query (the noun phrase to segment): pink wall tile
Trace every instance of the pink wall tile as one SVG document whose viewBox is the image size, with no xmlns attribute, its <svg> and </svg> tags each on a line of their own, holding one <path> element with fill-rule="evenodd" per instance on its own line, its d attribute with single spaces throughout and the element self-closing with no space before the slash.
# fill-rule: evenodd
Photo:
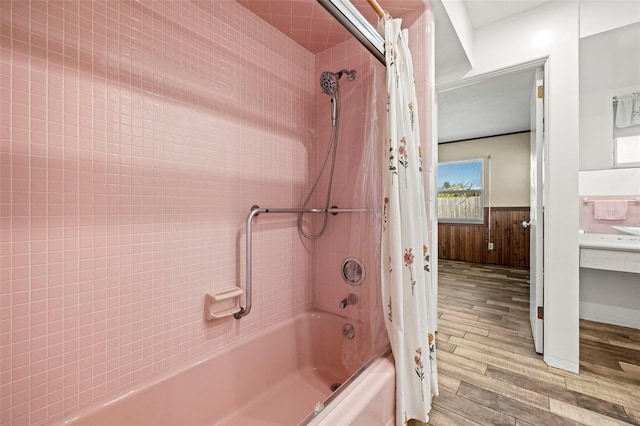
<svg viewBox="0 0 640 426">
<path fill-rule="evenodd" d="M 579 212 L 580 228 L 588 233 L 616 234 L 619 232 L 611 227 L 613 226 L 638 226 L 640 223 L 640 203 L 634 201 L 636 196 L 632 195 L 624 196 L 596 196 L 582 195 L 579 201 Z M 627 216 L 627 220 L 600 220 L 594 218 L 593 203 L 584 202 L 585 198 L 591 200 L 629 200 Z"/>
<path fill-rule="evenodd" d="M 234 2 L 112 1 L 76 2 L 0 2 L 0 10 L 12 36 L 0 35 L 0 94 L 3 144 L 0 148 L 0 356 L 0 424 L 44 424 L 125 391 L 175 367 L 206 357 L 233 341 L 259 331 L 262 325 L 281 321 L 310 308 L 315 287 L 317 307 L 338 313 L 338 302 L 349 292 L 360 292 L 364 304 L 377 287 L 350 288 L 340 280 L 339 267 L 344 256 L 359 256 L 370 266 L 375 234 L 365 232 L 354 243 L 344 238 L 356 227 L 368 228 L 366 216 L 342 215 L 330 219 L 327 235 L 317 242 L 299 241 L 295 217 L 259 217 L 254 226 L 254 305 L 251 315 L 240 321 L 231 319 L 210 323 L 203 320 L 203 293 L 232 285 L 244 285 L 244 220 L 251 205 L 278 207 L 299 205 L 314 178 L 330 132 L 328 97 L 320 92 L 316 80 L 324 70 L 357 69 L 359 76 L 355 83 L 342 79 L 343 119 L 332 205 L 357 207 L 355 194 L 363 152 L 365 112 L 373 58 L 353 39 L 314 56 Z M 426 45 L 430 32 L 426 13 L 414 12 L 408 20 L 413 51 Z M 424 54 L 415 56 L 421 104 L 432 93 L 432 71 Z M 310 25 L 292 27 L 291 31 L 312 29 Z M 430 145 L 429 135 L 423 130 L 423 144 Z M 378 272 L 370 269 L 370 283 Z M 322 181 L 317 194 L 327 188 Z M 317 224 L 318 216 L 306 219 Z"/>
<path fill-rule="evenodd" d="M 56 2 L 0 1 L 3 24 L 12 34 L 2 33 L 0 61 L 2 144 L 0 151 L 0 323 L 0 355 L 0 425 L 45 424 L 95 402 L 132 388 L 167 370 L 208 356 L 233 341 L 258 331 L 262 325 L 281 321 L 311 307 L 312 257 L 298 239 L 294 218 L 260 218 L 255 226 L 254 305 L 251 315 L 240 321 L 228 319 L 213 323 L 203 321 L 204 293 L 232 285 L 244 285 L 244 220 L 252 204 L 280 207 L 299 204 L 315 165 L 315 118 L 317 82 L 314 56 L 234 2 Z"/>
</svg>

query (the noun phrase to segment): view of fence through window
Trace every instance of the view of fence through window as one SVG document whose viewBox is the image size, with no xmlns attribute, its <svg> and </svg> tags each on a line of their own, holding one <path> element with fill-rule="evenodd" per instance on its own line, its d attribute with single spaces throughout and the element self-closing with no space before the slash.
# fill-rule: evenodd
<svg viewBox="0 0 640 426">
<path fill-rule="evenodd" d="M 480 222 L 484 221 L 483 208 L 483 159 L 470 160 L 438 163 L 438 220 L 444 222 Z"/>
</svg>

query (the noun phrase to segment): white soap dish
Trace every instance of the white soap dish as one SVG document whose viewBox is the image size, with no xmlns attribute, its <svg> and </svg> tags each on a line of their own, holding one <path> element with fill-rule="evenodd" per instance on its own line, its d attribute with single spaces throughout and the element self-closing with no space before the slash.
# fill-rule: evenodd
<svg viewBox="0 0 640 426">
<path fill-rule="evenodd" d="M 245 291 L 238 287 L 229 288 L 206 294 L 205 297 L 205 316 L 207 320 L 212 320 L 226 317 L 234 314 L 240 311 L 240 298 Z"/>
</svg>

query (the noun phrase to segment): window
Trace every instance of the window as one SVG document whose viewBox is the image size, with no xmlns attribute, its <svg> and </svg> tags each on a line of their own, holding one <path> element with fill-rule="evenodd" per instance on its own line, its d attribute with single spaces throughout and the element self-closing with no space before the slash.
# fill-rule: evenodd
<svg viewBox="0 0 640 426">
<path fill-rule="evenodd" d="M 438 222 L 463 222 L 480 223 L 484 222 L 483 193 L 483 158 L 470 160 L 438 163 Z"/>
<path fill-rule="evenodd" d="M 640 166 L 640 126 L 638 129 L 638 135 L 632 136 L 616 137 L 614 140 L 614 161 L 615 167 L 635 167 Z"/>
<path fill-rule="evenodd" d="M 640 92 L 634 92 L 613 99 L 613 110 L 614 124 L 613 129 L 614 151 L 614 167 L 635 167 L 640 166 Z"/>
</svg>

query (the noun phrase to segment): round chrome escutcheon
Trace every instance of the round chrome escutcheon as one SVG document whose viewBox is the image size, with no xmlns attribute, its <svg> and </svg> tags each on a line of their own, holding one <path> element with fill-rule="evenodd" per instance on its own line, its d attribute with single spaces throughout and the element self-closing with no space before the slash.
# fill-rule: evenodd
<svg viewBox="0 0 640 426">
<path fill-rule="evenodd" d="M 341 274 L 344 281 L 348 284 L 354 286 L 360 285 L 363 281 L 365 277 L 365 270 L 362 262 L 358 259 L 349 257 L 343 260 L 341 267 Z"/>
</svg>

